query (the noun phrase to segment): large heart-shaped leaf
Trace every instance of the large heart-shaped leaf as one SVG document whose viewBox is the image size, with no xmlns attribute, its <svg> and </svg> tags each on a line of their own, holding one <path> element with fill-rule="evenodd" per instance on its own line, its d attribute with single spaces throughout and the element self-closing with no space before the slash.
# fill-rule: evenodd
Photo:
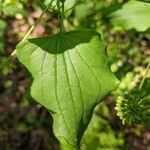
<svg viewBox="0 0 150 150">
<path fill-rule="evenodd" d="M 132 0 L 134 1 L 130 1 L 124 4 L 123 7 L 116 11 L 111 13 L 109 16 L 113 25 L 116 26 L 120 26 L 127 30 L 130 29 L 134 28 L 135 29 L 138 31 L 143 31 L 147 30 L 150 26 L 150 3 L 146 2 L 139 1 L 135 0 L 136 1 Z"/>
<path fill-rule="evenodd" d="M 17 46 L 17 55 L 19 59 L 27 68 L 31 73 L 34 79 L 31 89 L 31 96 L 50 111 L 52 115 L 54 120 L 53 125 L 54 132 L 56 136 L 59 140 L 62 149 L 67 150 L 77 150 L 79 147 L 80 140 L 91 118 L 92 113 L 94 108 L 100 101 L 103 97 L 116 88 L 118 81 L 109 68 L 108 59 L 105 49 L 106 47 L 104 43 L 101 39 L 100 34 L 92 30 L 79 30 L 65 33 L 61 33 L 51 36 L 42 38 L 30 39 L 22 43 Z"/>
</svg>

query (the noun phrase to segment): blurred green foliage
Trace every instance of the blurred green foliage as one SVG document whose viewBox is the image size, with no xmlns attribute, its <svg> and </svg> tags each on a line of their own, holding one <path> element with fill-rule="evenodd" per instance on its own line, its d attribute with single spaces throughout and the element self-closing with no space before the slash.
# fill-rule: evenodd
<svg viewBox="0 0 150 150">
<path fill-rule="evenodd" d="M 28 1 L 26 0 L 2 0 L 1 4 L 0 5 L 1 9 L 1 13 L 2 13 L 7 16 L 12 16 L 12 17 L 16 15 L 16 14 L 20 14 L 25 15 L 26 13 L 25 9 L 23 8 L 24 6 L 22 5 Z"/>
<path fill-rule="evenodd" d="M 104 150 L 108 149 L 110 150 L 123 149 L 124 146 L 123 133 L 119 132 L 115 132 L 110 125 L 108 120 L 105 118 L 108 118 L 110 114 L 108 113 L 110 113 L 107 106 L 103 105 L 105 106 L 99 106 L 96 108 L 92 118 L 91 123 L 90 123 L 82 141 L 82 145 L 81 149 L 86 150 L 92 150 L 90 149 L 97 150 Z M 104 118 L 100 117 L 103 116 Z"/>
<path fill-rule="evenodd" d="M 4 52 L 5 46 L 5 37 L 7 25 L 6 22 L 0 19 L 0 55 Z"/>
<path fill-rule="evenodd" d="M 148 29 L 150 25 L 149 26 L 150 22 L 149 20 L 150 16 L 149 9 L 150 11 L 150 3 L 144 1 L 144 2 L 136 0 L 134 1 L 130 1 L 119 8 L 115 11 L 107 15 L 110 17 L 110 20 L 114 26 L 120 26 L 125 29 L 131 29 L 133 28 L 137 30 L 138 31 L 144 31 Z"/>
</svg>

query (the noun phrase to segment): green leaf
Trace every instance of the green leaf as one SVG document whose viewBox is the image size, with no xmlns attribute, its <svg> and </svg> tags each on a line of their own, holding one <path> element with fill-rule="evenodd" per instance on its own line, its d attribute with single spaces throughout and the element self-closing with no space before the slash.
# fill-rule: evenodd
<svg viewBox="0 0 150 150">
<path fill-rule="evenodd" d="M 101 39 L 100 34 L 92 30 L 79 30 L 65 33 L 61 33 L 51 36 L 42 38 L 30 39 L 22 43 L 17 46 L 17 55 L 21 63 L 23 63 L 31 73 L 33 77 L 33 83 L 31 89 L 31 94 L 33 98 L 37 100 L 40 104 L 44 106 L 50 111 L 52 115 L 54 120 L 53 125 L 54 133 L 60 142 L 62 150 L 75 150 L 79 149 L 79 144 L 85 130 L 91 118 L 92 113 L 94 108 L 102 99 L 106 95 L 117 87 L 118 81 L 109 68 L 109 64 L 108 58 L 105 51 L 106 45 Z"/>
<path fill-rule="evenodd" d="M 130 1 L 124 4 L 123 7 L 114 12 L 113 12 L 109 15 L 111 23 L 115 26 L 119 26 L 127 30 L 130 29 L 134 28 L 135 29 L 138 31 L 143 31 L 147 30 L 150 26 L 150 3 L 146 2 L 139 1 L 133 0 L 134 1 Z"/>
</svg>

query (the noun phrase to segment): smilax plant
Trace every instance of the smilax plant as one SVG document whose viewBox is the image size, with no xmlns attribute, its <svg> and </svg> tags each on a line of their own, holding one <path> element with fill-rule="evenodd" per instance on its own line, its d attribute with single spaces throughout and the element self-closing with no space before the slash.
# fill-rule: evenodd
<svg viewBox="0 0 150 150">
<path fill-rule="evenodd" d="M 79 149 L 79 144 L 85 130 L 91 118 L 92 113 L 94 108 L 106 95 L 117 87 L 118 81 L 109 68 L 109 63 L 108 58 L 105 51 L 106 49 L 106 44 L 102 40 L 100 34 L 95 31 L 87 29 L 82 30 L 78 30 L 65 33 L 63 29 L 64 5 L 65 1 L 57 0 L 56 4 L 60 14 L 61 22 L 60 33 L 51 36 L 40 38 L 25 40 L 26 36 L 23 40 L 17 47 L 13 55 L 16 54 L 20 62 L 26 66 L 26 67 L 31 73 L 34 79 L 31 88 L 31 93 L 32 97 L 49 110 L 54 119 L 53 126 L 54 133 L 60 142 L 60 146 L 62 150 L 67 150 Z M 51 1 L 51 5 L 53 1 Z"/>
<path fill-rule="evenodd" d="M 60 143 L 60 148 L 63 150 L 79 150 L 80 141 L 88 124 L 89 123 L 94 109 L 96 105 L 100 103 L 103 98 L 109 93 L 114 90 L 118 87 L 118 80 L 110 70 L 109 65 L 109 59 L 106 53 L 106 44 L 102 39 L 100 34 L 94 30 L 88 29 L 77 30 L 68 32 L 64 32 L 64 27 L 63 22 L 65 15 L 65 13 L 72 9 L 74 6 L 70 9 L 66 10 L 65 7 L 65 0 L 51 0 L 41 15 L 38 20 L 31 28 L 21 42 L 17 45 L 16 49 L 12 54 L 12 56 L 16 55 L 19 60 L 31 73 L 33 78 L 33 82 L 31 86 L 31 95 L 35 100 L 46 108 L 51 114 L 53 118 L 53 130 L 55 135 Z M 30 39 L 27 39 L 29 35 L 33 30 L 42 17 L 45 12 L 50 9 L 51 10 L 56 10 L 58 13 L 61 21 L 60 32 L 54 35 L 46 37 Z M 85 1 L 79 1 L 80 3 Z"/>
</svg>

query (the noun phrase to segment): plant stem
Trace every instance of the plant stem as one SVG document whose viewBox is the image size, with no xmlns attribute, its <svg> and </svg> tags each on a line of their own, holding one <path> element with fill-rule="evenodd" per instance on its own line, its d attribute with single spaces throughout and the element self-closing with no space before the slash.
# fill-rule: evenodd
<svg viewBox="0 0 150 150">
<path fill-rule="evenodd" d="M 64 2 L 62 2 L 62 6 L 61 19 L 61 34 L 64 30 Z"/>
<path fill-rule="evenodd" d="M 59 1 L 61 0 L 57 0 L 57 5 L 59 12 L 60 26 L 60 32 L 61 34 L 64 30 L 64 16 L 65 12 L 64 11 L 64 6 L 65 0 Z"/>
<path fill-rule="evenodd" d="M 43 16 L 46 12 L 51 6 L 54 0 L 52 0 L 50 3 L 44 10 L 38 19 L 31 27 L 27 33 L 26 33 L 24 37 L 20 42 L 20 43 L 27 39 L 36 26 L 40 21 Z M 12 52 L 11 56 L 17 55 L 16 54 L 16 49 Z"/>
<path fill-rule="evenodd" d="M 150 60 L 147 66 L 145 74 L 143 78 L 139 87 L 139 89 L 140 91 L 143 85 L 147 75 L 150 68 Z"/>
<path fill-rule="evenodd" d="M 21 41 L 20 43 L 27 39 L 31 32 L 34 30 L 35 26 L 36 25 L 32 25 L 31 27 L 24 37 Z M 16 49 L 12 52 L 11 56 L 14 56 L 16 53 Z"/>
</svg>

